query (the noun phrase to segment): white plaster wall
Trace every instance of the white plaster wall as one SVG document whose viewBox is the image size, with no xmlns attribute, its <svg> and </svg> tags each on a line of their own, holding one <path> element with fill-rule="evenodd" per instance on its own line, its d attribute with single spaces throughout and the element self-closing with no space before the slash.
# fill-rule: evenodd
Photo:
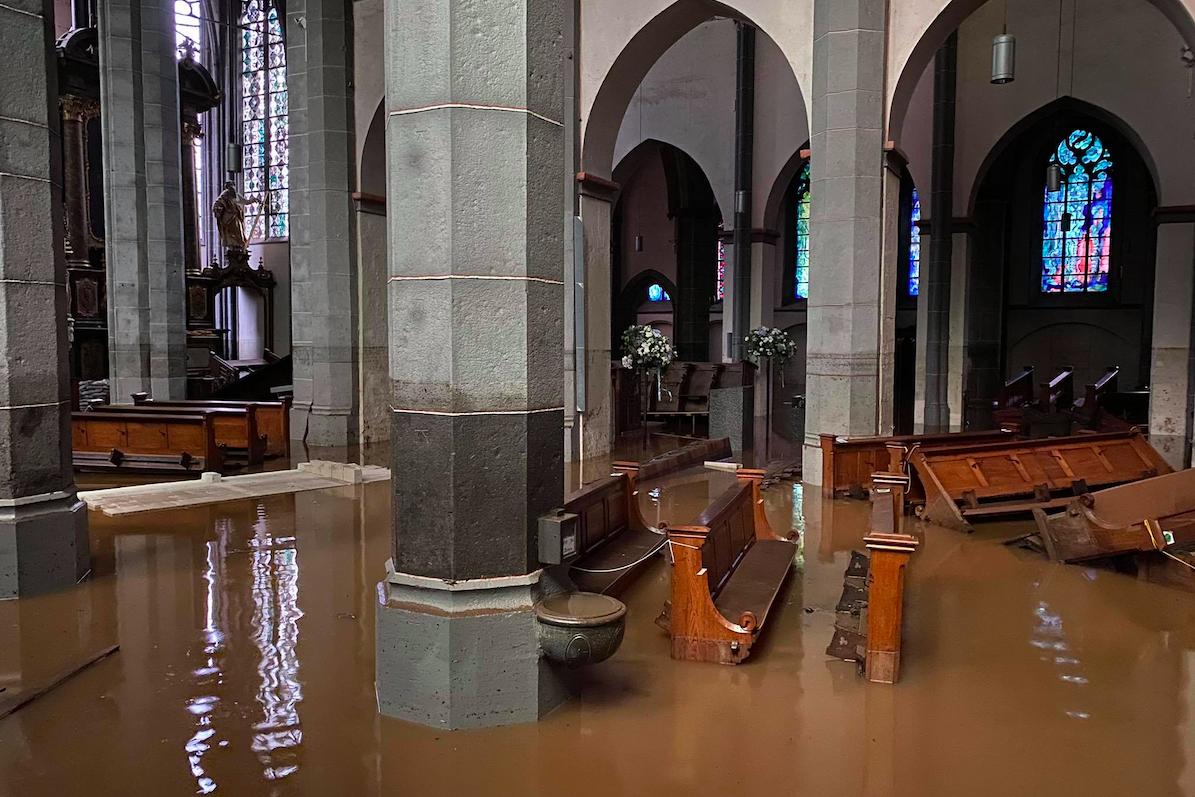
<svg viewBox="0 0 1195 797">
<path fill-rule="evenodd" d="M 1160 205 L 1191 204 L 1195 199 L 1195 101 L 1188 92 L 1190 73 L 1179 60 L 1184 38 L 1152 0 L 1080 0 L 1075 14 L 1074 0 L 1063 0 L 1061 58 L 1058 45 L 1059 5 L 1032 0 L 1008 0 L 1008 31 L 1017 37 L 1017 80 L 1000 86 L 990 84 L 991 38 L 1001 30 L 1004 20 L 1004 4 L 987 3 L 962 22 L 959 32 L 955 178 L 955 215 L 967 216 L 973 189 L 984 162 L 1001 137 L 1021 119 L 1055 100 L 1060 93 L 1096 105 L 1120 118 L 1139 136 L 1158 172 Z M 933 68 L 931 59 L 914 90 L 898 144 L 910 159 L 909 169 L 919 188 L 929 190 Z M 892 50 L 906 47 L 908 21 L 928 4 L 915 1 L 893 5 Z M 1073 84 L 1071 88 L 1073 30 Z M 889 75 L 890 89 L 896 77 Z"/>
<path fill-rule="evenodd" d="M 622 196 L 623 225 L 620 244 L 622 256 L 621 280 L 616 290 L 621 291 L 630 281 L 643 271 L 653 269 L 668 278 L 675 285 L 677 281 L 675 225 L 668 216 L 668 194 L 663 164 L 658 149 L 645 155 L 641 164 L 624 188 Z M 642 235 L 642 251 L 635 251 L 635 238 Z"/>
</svg>

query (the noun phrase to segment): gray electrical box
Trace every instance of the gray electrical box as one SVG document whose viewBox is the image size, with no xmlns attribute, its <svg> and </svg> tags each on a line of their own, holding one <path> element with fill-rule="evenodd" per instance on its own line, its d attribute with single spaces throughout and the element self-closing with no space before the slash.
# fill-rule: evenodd
<svg viewBox="0 0 1195 797">
<path fill-rule="evenodd" d="M 541 563 L 547 565 L 559 565 L 576 558 L 581 552 L 579 548 L 577 515 L 559 510 L 553 514 L 540 517 L 538 523 L 538 556 Z"/>
</svg>

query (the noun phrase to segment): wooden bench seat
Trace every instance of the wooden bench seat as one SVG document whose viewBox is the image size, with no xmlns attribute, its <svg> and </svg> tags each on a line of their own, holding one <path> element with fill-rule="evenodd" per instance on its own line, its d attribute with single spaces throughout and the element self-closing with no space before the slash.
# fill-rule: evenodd
<svg viewBox="0 0 1195 797">
<path fill-rule="evenodd" d="M 190 406 L 166 406 L 149 403 L 140 405 L 99 405 L 92 411 L 100 411 L 111 414 L 128 414 L 140 417 L 149 417 L 155 415 L 202 415 L 211 417 L 217 440 L 225 449 L 225 459 L 242 455 L 249 466 L 259 466 L 265 459 L 266 438 L 258 431 L 257 408 L 254 404 L 239 408 L 211 408 L 200 405 Z"/>
<path fill-rule="evenodd" d="M 160 400 L 151 398 L 147 393 L 136 393 L 132 395 L 134 406 L 144 406 L 148 405 L 189 409 L 243 409 L 250 406 L 255 408 L 258 433 L 266 438 L 265 458 L 290 457 L 290 422 L 291 398 L 287 396 L 278 401 L 188 400 Z"/>
<path fill-rule="evenodd" d="M 924 518 L 938 524 L 962 530 L 970 530 L 969 519 L 1030 513 L 1032 509 L 1065 505 L 1070 499 L 1096 489 L 1122 484 L 1172 472 L 1171 468 L 1135 429 L 1128 432 L 1077 435 L 1068 437 L 986 443 L 976 445 L 915 449 L 908 458 L 925 492 Z"/>
<path fill-rule="evenodd" d="M 121 412 L 88 411 L 72 413 L 72 433 L 73 463 L 79 469 L 199 473 L 205 470 L 225 472 L 225 447 L 217 442 L 214 416 L 207 414 L 140 414 Z"/>
<path fill-rule="evenodd" d="M 735 665 L 746 659 L 765 624 L 793 562 L 796 551 L 794 541 L 778 537 L 767 522 L 760 495 L 760 477 L 756 473 L 728 489 L 700 514 L 694 525 L 667 527 L 669 545 L 673 559 L 671 597 L 658 621 L 670 633 L 672 658 Z"/>
<path fill-rule="evenodd" d="M 730 439 L 725 438 L 695 440 L 679 448 L 673 449 L 655 456 L 644 462 L 616 461 L 612 464 L 616 471 L 624 471 L 634 473 L 638 479 L 655 479 L 691 467 L 700 466 L 706 462 L 727 459 L 732 455 Z"/>
<path fill-rule="evenodd" d="M 897 445 L 909 450 L 919 446 L 924 448 L 1011 440 L 1015 437 L 1012 432 L 1002 429 L 989 431 L 927 434 L 897 436 L 843 437 L 827 434 L 820 435 L 823 469 L 822 495 L 827 498 L 848 496 L 863 499 L 871 486 L 871 474 L 886 470 L 889 460 L 888 445 Z"/>
<path fill-rule="evenodd" d="M 651 531 L 639 512 L 634 474 L 618 473 L 587 485 L 567 498 L 563 509 L 578 516 L 578 549 L 582 555 L 570 565 L 570 576 L 580 590 L 617 596 L 654 560 L 652 554 L 661 551 L 666 544 L 664 535 Z"/>
</svg>

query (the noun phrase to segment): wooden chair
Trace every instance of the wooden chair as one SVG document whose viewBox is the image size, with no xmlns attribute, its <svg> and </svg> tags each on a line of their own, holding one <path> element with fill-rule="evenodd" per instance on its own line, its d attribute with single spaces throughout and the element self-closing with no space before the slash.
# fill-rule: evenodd
<svg viewBox="0 0 1195 797">
<path fill-rule="evenodd" d="M 667 527 L 668 540 L 672 558 L 671 598 L 658 621 L 670 633 L 672 658 L 735 665 L 746 659 L 764 626 L 790 569 L 797 548 L 793 541 L 776 535 L 768 524 L 760 496 L 760 474 L 755 474 L 729 489 L 702 512 L 694 525 Z"/>
<path fill-rule="evenodd" d="M 1007 441 L 914 450 L 908 458 L 925 493 L 924 518 L 943 526 L 969 531 L 971 520 L 1029 513 L 1035 508 L 1048 509 L 1064 506 L 1073 498 L 1093 490 L 1170 473 L 1172 469 L 1135 429 L 1128 432 L 1079 435 L 1059 438 Z"/>
<path fill-rule="evenodd" d="M 140 414 L 125 412 L 88 411 L 72 413 L 72 441 L 74 466 L 79 469 L 199 473 L 205 470 L 225 472 L 225 447 L 217 441 L 214 414 Z"/>
<path fill-rule="evenodd" d="M 578 550 L 581 556 L 570 565 L 570 577 L 582 591 L 618 595 L 651 563 L 654 552 L 662 551 L 667 539 L 660 533 L 653 532 L 643 519 L 638 506 L 635 475 L 631 473 L 618 473 L 587 485 L 567 498 L 563 509 L 578 516 Z"/>
<path fill-rule="evenodd" d="M 135 406 L 145 406 L 149 405 L 182 409 L 243 409 L 250 406 L 255 408 L 258 435 L 264 436 L 266 441 L 264 452 L 265 458 L 290 457 L 290 412 L 292 400 L 288 396 L 279 401 L 185 400 L 155 400 L 146 393 L 133 393 L 132 398 Z"/>
</svg>

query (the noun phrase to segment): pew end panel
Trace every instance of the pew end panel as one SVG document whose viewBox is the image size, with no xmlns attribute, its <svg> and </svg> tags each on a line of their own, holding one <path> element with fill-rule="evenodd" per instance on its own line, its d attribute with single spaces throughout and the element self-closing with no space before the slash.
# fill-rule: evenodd
<svg viewBox="0 0 1195 797">
<path fill-rule="evenodd" d="M 670 608 L 666 612 L 669 619 L 672 659 L 725 664 L 737 664 L 748 656 L 758 619 L 751 614 L 740 617 L 741 623 L 734 623 L 719 612 L 711 594 L 710 572 L 705 563 L 708 552 L 705 546 L 711 529 L 701 526 L 677 526 L 668 528 L 668 542 L 673 558 Z"/>
</svg>

